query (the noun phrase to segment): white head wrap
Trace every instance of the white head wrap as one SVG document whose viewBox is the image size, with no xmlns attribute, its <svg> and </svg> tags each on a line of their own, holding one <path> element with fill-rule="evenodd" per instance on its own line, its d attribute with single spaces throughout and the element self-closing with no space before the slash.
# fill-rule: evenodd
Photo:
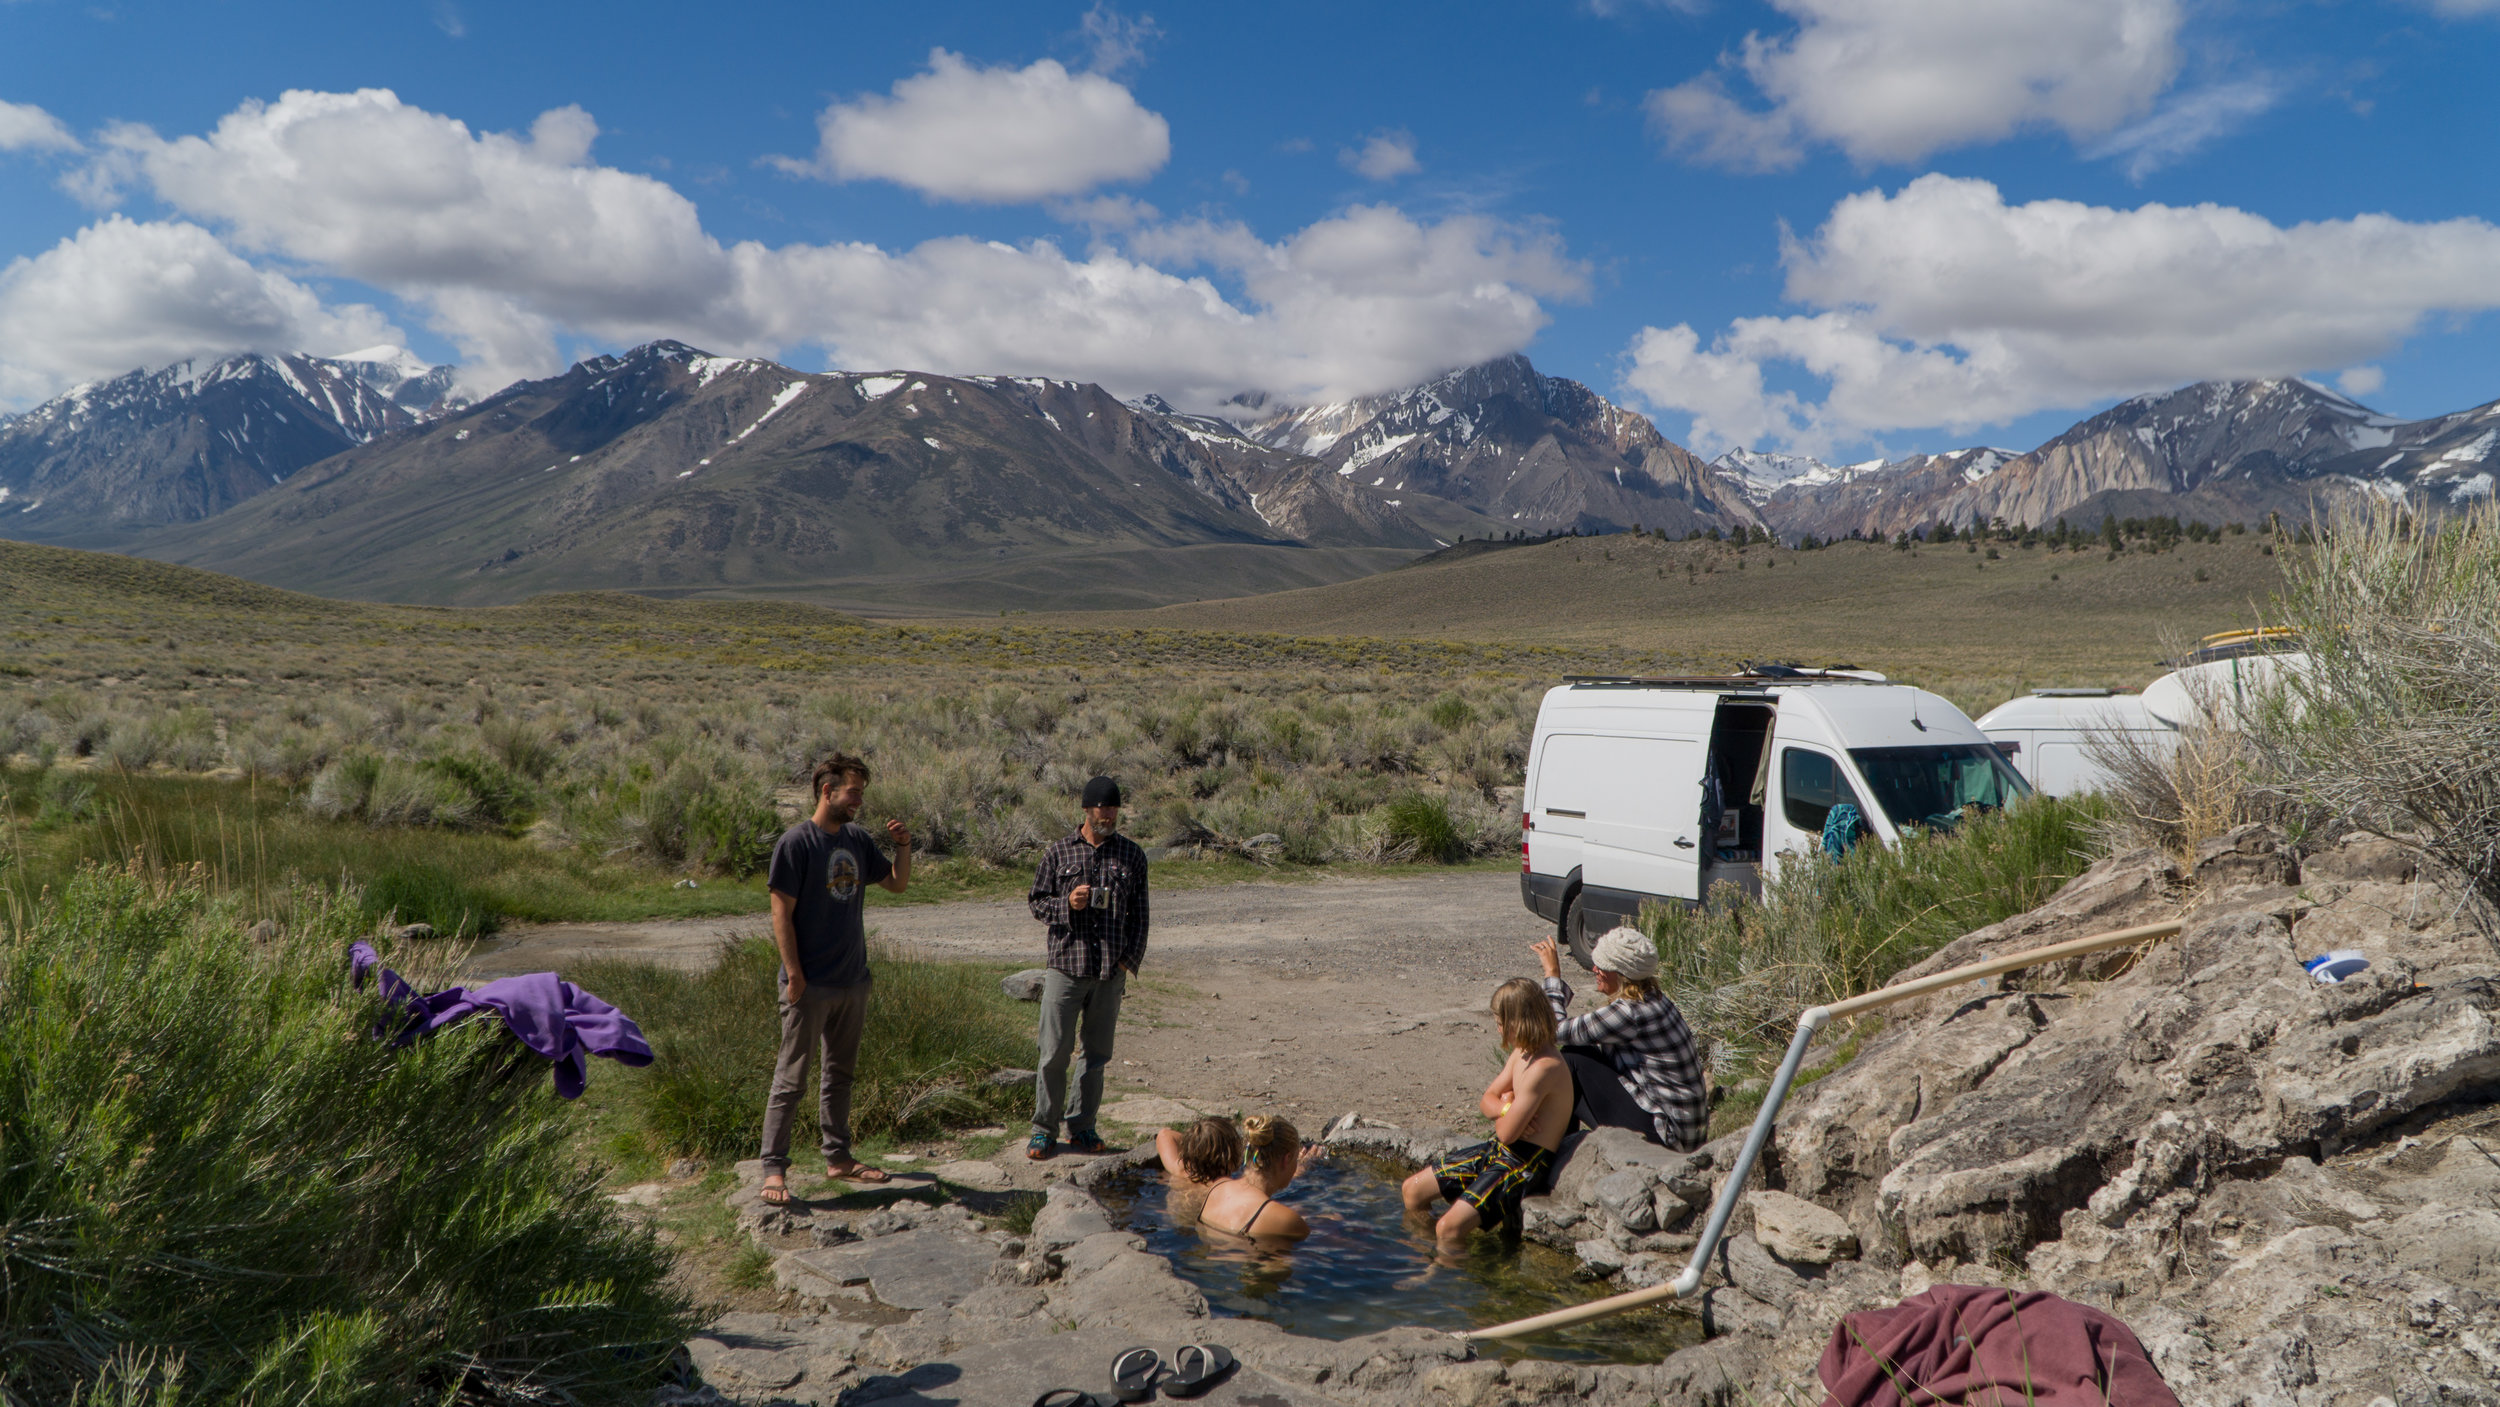
<svg viewBox="0 0 2500 1407">
<path fill-rule="evenodd" d="M 1628 926 L 1620 926 L 1606 933 L 1596 941 L 1592 954 L 1594 967 L 1635 981 L 1654 978 L 1659 963 L 1655 946 L 1645 933 Z"/>
</svg>

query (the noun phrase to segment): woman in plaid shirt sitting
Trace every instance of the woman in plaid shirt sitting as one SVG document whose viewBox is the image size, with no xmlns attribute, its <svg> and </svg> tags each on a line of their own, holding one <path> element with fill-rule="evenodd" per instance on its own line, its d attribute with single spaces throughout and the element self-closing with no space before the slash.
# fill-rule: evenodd
<svg viewBox="0 0 2500 1407">
<path fill-rule="evenodd" d="M 1592 952 L 1595 985 L 1610 1001 L 1584 1016 L 1569 1016 L 1573 991 L 1562 979 L 1556 942 L 1549 938 L 1531 946 L 1545 972 L 1543 987 L 1557 1022 L 1557 1040 L 1576 1084 L 1575 1123 L 1592 1127 L 1624 1127 L 1668 1148 L 1683 1151 L 1697 1147 L 1706 1139 L 1708 1114 L 1704 1067 L 1685 1019 L 1656 983 L 1658 959 L 1654 943 L 1636 928 L 1617 927 L 1599 938 Z"/>
</svg>

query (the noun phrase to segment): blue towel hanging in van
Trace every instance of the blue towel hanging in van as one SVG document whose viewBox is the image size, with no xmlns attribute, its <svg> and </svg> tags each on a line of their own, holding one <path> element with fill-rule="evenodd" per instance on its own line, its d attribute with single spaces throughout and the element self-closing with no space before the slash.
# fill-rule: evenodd
<svg viewBox="0 0 2500 1407">
<path fill-rule="evenodd" d="M 1842 857 L 1856 840 L 1867 833 L 1867 828 L 1862 820 L 1858 809 L 1853 803 L 1841 802 L 1831 807 L 1826 816 L 1821 838 L 1821 845 L 1826 854 L 1834 858 Z"/>
</svg>

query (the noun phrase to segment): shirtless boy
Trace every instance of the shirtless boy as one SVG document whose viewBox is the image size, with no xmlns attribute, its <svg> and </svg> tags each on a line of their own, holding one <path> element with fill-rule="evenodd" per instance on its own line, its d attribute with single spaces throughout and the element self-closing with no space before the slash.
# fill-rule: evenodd
<svg viewBox="0 0 2500 1407">
<path fill-rule="evenodd" d="M 1517 1214 L 1523 1198 L 1543 1190 L 1571 1121 L 1574 1098 L 1572 1076 L 1555 1048 L 1555 1027 L 1549 1003 L 1536 983 L 1516 978 L 1497 989 L 1490 1003 L 1508 1056 L 1502 1070 L 1483 1093 L 1479 1107 L 1494 1123 L 1494 1139 L 1443 1155 L 1403 1183 L 1404 1202 L 1410 1212 L 1427 1213 L 1437 1196 L 1452 1203 L 1434 1226 L 1443 1253 L 1454 1253 L 1479 1226 L 1498 1226 Z"/>
</svg>

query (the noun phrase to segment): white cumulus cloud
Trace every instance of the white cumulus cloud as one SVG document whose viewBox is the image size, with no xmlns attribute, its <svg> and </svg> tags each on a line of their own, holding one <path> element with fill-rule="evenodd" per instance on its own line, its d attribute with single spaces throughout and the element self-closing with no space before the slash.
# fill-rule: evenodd
<svg viewBox="0 0 2500 1407">
<path fill-rule="evenodd" d="M 783 169 L 838 180 L 883 179 L 947 200 L 1004 205 L 1077 195 L 1107 183 L 1145 179 L 1163 166 L 1171 154 L 1168 123 L 1139 104 L 1125 86 L 1099 73 L 1072 73 L 1055 60 L 1043 59 L 1021 69 L 977 67 L 955 53 L 933 49 L 928 71 L 896 82 L 889 96 L 870 95 L 829 107 L 819 119 L 820 149 L 813 162 L 781 161 Z"/>
<path fill-rule="evenodd" d="M 1524 346 L 1545 323 L 1544 300 L 1584 295 L 1588 275 L 1551 234 L 1466 215 L 1424 222 L 1388 206 L 1358 206 L 1272 242 L 1238 225 L 1170 224 L 1142 201 L 1068 202 L 1062 213 L 1092 225 L 1094 246 L 1081 258 L 1044 239 L 1018 246 L 948 237 L 910 247 L 723 244 L 705 230 L 694 204 L 664 182 L 593 162 L 594 122 L 576 108 L 551 111 L 525 135 L 480 132 L 377 90 L 348 94 L 294 93 L 236 110 L 205 135 L 169 138 L 138 128 L 116 131 L 90 169 L 97 189 L 142 185 L 242 272 L 300 290 L 282 276 L 257 273 L 234 252 L 278 258 L 292 270 L 357 279 L 402 301 L 460 347 L 466 386 L 480 392 L 559 368 L 559 341 L 620 345 L 671 335 L 727 353 L 779 355 L 816 347 L 835 365 L 1062 375 L 1209 405 L 1243 390 L 1314 399 L 1383 390 Z M 170 323 L 158 360 L 195 351 Z M 25 356 L 23 340 L 0 339 L 0 359 Z M 143 228 L 115 218 L 95 229 Z"/>
<path fill-rule="evenodd" d="M 1136 231 L 1124 252 L 1101 249 L 1078 261 L 1046 241 L 1019 247 L 962 238 L 934 240 L 897 254 L 869 246 L 737 247 L 745 335 L 763 346 L 819 345 L 836 365 L 1021 372 L 1099 381 L 1124 392 L 1159 391 L 1182 403 L 1209 408 L 1239 391 L 1261 388 L 1292 400 L 1322 400 L 1386 389 L 1522 347 L 1548 320 L 1539 298 L 1579 296 L 1587 274 L 1549 239 L 1516 236 L 1491 223 L 1462 216 L 1428 226 L 1388 207 L 1359 207 L 1270 244 L 1238 225 L 1182 224 Z M 1231 298 L 1195 267 L 1237 279 L 1242 296 Z"/>
<path fill-rule="evenodd" d="M 2052 199 L 2010 206 L 1989 182 L 1927 175 L 1891 195 L 1872 190 L 1843 198 L 1812 238 L 1785 246 L 1786 296 L 1815 312 L 1738 319 L 1706 344 L 1690 325 L 1644 329 L 1631 345 L 1625 385 L 1651 406 L 1693 414 L 1695 439 L 1708 446 L 1779 444 L 1812 452 L 1892 430 L 1939 427 L 1957 431 L 2201 379 L 2274 376 L 2361 363 L 2397 347 L 2430 316 L 2500 308 L 2500 228 L 2477 218 L 2412 223 L 2376 213 L 2282 227 L 2246 210 L 2216 205 L 2113 208 Z M 1773 366 L 1799 369 L 1826 387 L 1819 401 L 1765 388 Z"/>
<path fill-rule="evenodd" d="M 2179 70 L 2180 0 L 1771 0 L 1799 26 L 1781 37 L 1751 36 L 1714 71 L 1649 95 L 1647 112 L 1668 150 L 1692 160 L 1743 170 L 1776 170 L 1795 165 L 1813 143 L 1833 145 L 1861 163 L 1914 161 L 1941 149 L 2002 139 L 2029 128 L 2053 127 L 2079 140 L 2101 136 L 2148 112 Z M 1765 105 L 1750 107 L 1728 88 L 1734 74 L 1746 79 Z"/>
<path fill-rule="evenodd" d="M 1401 129 L 1376 133 L 1364 140 L 1360 147 L 1343 149 L 1340 153 L 1341 164 L 1370 180 L 1385 181 L 1423 169 L 1416 155 L 1416 140 L 1410 132 Z"/>
<path fill-rule="evenodd" d="M 0 100 L 0 151 L 41 150 L 77 150 L 80 143 L 59 120 L 39 106 Z"/>
<path fill-rule="evenodd" d="M 105 378 L 190 357 L 261 351 L 306 350 L 329 354 L 405 339 L 369 305 L 325 306 L 314 291 L 282 274 L 255 268 L 199 225 L 183 222 L 140 223 L 113 215 L 38 255 L 16 259 L 0 270 L 0 403 L 25 403 L 49 398 L 77 382 Z"/>
</svg>

